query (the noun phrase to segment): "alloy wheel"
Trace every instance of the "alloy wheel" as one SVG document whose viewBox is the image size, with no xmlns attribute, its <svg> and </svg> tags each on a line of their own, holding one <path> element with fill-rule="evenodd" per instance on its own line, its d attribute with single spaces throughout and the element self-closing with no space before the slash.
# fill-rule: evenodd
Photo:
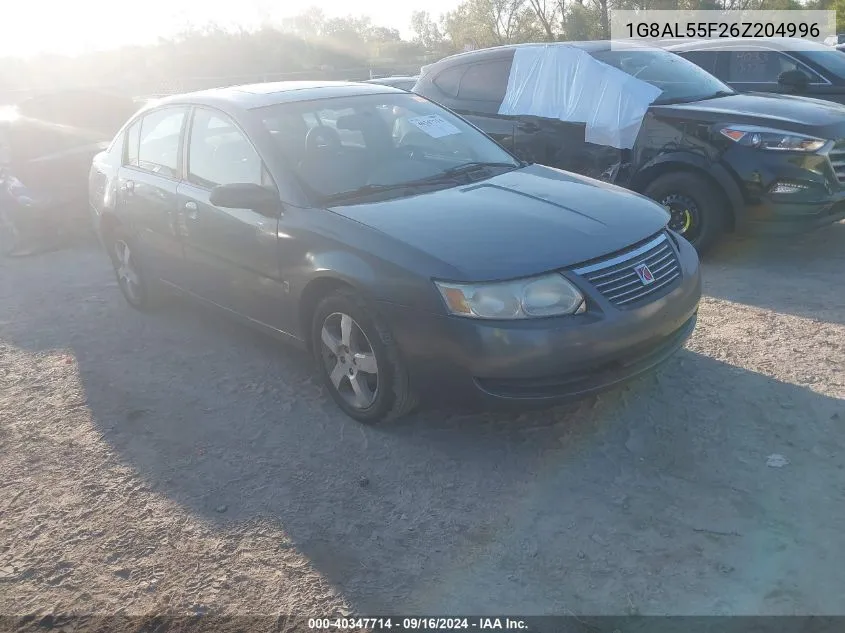
<svg viewBox="0 0 845 633">
<path fill-rule="evenodd" d="M 137 304 L 141 302 L 141 283 L 139 274 L 135 264 L 134 256 L 128 244 L 123 240 L 117 240 L 114 244 L 115 267 L 119 283 L 130 302 Z"/>
<path fill-rule="evenodd" d="M 321 339 L 322 343 L 321 356 L 332 386 L 344 399 L 348 404 L 356 409 L 367 409 L 375 402 L 379 388 L 379 378 L 378 365 L 373 347 L 360 325 L 348 314 L 334 312 L 325 318 L 321 331 Z"/>
</svg>

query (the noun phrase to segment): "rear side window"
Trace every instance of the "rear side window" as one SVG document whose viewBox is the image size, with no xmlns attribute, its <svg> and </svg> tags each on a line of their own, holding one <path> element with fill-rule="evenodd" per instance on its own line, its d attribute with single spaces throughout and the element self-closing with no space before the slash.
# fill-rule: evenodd
<svg viewBox="0 0 845 633">
<path fill-rule="evenodd" d="M 709 73 L 717 76 L 717 67 L 718 51 L 687 51 L 679 54 L 694 63 Z"/>
<path fill-rule="evenodd" d="M 138 165 L 141 169 L 170 177 L 178 177 L 178 158 L 182 127 L 187 111 L 183 108 L 165 108 L 153 112 L 143 117 L 141 123 L 140 138 L 138 150 Z"/>
<path fill-rule="evenodd" d="M 498 60 L 470 65 L 467 69 L 460 83 L 458 97 L 463 100 L 494 102 L 501 102 L 504 98 L 506 92 L 511 65 L 509 60 Z"/>
<path fill-rule="evenodd" d="M 457 98 L 461 80 L 468 68 L 467 64 L 446 69 L 436 76 L 433 82 L 442 93 L 453 98 Z"/>
<path fill-rule="evenodd" d="M 139 165 L 138 161 L 141 120 L 139 119 L 130 126 L 126 132 L 126 150 L 124 156 L 123 164 L 136 167 Z"/>
</svg>

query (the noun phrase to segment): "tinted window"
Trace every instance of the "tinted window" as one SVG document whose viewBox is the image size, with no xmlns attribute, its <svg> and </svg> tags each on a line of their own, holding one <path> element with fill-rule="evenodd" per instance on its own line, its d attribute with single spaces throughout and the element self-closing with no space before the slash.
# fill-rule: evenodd
<svg viewBox="0 0 845 633">
<path fill-rule="evenodd" d="M 447 110 L 411 93 L 360 96 L 281 104 L 254 110 L 271 134 L 278 152 L 290 169 L 306 186 L 318 204 L 325 204 L 325 196 L 354 191 L 368 185 L 397 185 L 429 179 L 436 179 L 439 187 L 458 186 L 458 180 L 440 178 L 445 170 L 472 162 L 505 163 L 499 170 L 516 168 L 519 164 L 492 140 Z M 401 187 L 385 195 L 410 196 L 413 190 Z"/>
<path fill-rule="evenodd" d="M 510 70 L 510 62 L 505 60 L 480 63 L 469 66 L 461 81 L 458 95 L 460 99 L 480 101 L 501 102 L 505 96 Z"/>
<path fill-rule="evenodd" d="M 469 66 L 462 65 L 456 67 L 448 68 L 435 77 L 434 84 L 446 95 L 455 98 L 457 98 L 461 80 Z"/>
<path fill-rule="evenodd" d="M 728 52 L 728 81 L 742 83 L 777 83 L 780 74 L 789 70 L 800 70 L 806 75 L 811 83 L 824 82 L 819 76 L 793 58 L 777 51 L 759 49 L 761 50 L 737 50 Z"/>
<path fill-rule="evenodd" d="M 618 49 L 590 53 L 594 58 L 613 66 L 639 79 L 647 82 L 661 89 L 662 93 L 654 103 L 691 102 L 721 94 L 734 94 L 733 90 L 718 79 L 695 64 L 677 55 L 662 50 L 636 49 Z"/>
<path fill-rule="evenodd" d="M 822 67 L 837 77 L 841 78 L 845 78 L 845 53 L 839 50 L 824 51 L 815 50 L 801 51 L 806 58 Z"/>
<path fill-rule="evenodd" d="M 262 161 L 251 144 L 242 132 L 224 115 L 203 109 L 197 109 L 194 114 L 190 136 L 188 162 L 189 180 L 199 185 L 208 187 L 224 184 L 243 183 L 262 184 Z"/>
<path fill-rule="evenodd" d="M 186 112 L 183 108 L 166 108 L 151 113 L 143 117 L 141 124 L 138 158 L 138 166 L 143 169 L 172 177 L 178 177 L 178 160 L 180 140 L 180 135 Z"/>
<path fill-rule="evenodd" d="M 717 76 L 716 68 L 718 55 L 717 51 L 685 51 L 687 52 L 680 53 L 683 57 L 694 63 L 709 73 Z"/>
</svg>

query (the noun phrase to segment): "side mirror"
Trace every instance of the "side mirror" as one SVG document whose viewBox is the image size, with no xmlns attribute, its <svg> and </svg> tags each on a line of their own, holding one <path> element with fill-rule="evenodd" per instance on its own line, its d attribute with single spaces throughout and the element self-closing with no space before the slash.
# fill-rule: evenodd
<svg viewBox="0 0 845 633">
<path fill-rule="evenodd" d="M 260 185 L 248 183 L 234 183 L 214 187 L 211 191 L 209 200 L 212 205 L 224 208 L 247 209 L 253 210 L 264 215 L 274 216 L 278 213 L 280 201 L 278 194 L 272 189 Z"/>
<path fill-rule="evenodd" d="M 805 91 L 809 82 L 807 75 L 804 72 L 797 70 L 788 70 L 781 73 L 778 78 L 778 82 L 779 86 L 789 92 L 800 93 Z"/>
</svg>

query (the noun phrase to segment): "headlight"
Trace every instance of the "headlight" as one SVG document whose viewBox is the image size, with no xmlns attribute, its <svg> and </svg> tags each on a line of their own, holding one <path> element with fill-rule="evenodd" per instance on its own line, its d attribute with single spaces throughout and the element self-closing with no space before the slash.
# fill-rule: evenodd
<svg viewBox="0 0 845 633">
<path fill-rule="evenodd" d="M 815 152 L 826 144 L 827 140 L 780 130 L 753 126 L 743 126 L 739 125 L 722 128 L 720 133 L 731 140 L 745 146 L 763 149 L 808 152 Z"/>
<path fill-rule="evenodd" d="M 451 313 L 460 316 L 485 319 L 518 319 L 576 314 L 585 311 L 584 297 L 577 288 L 559 274 L 554 273 L 538 277 L 506 282 L 499 282 L 476 284 L 466 284 L 435 282 Z"/>
</svg>

